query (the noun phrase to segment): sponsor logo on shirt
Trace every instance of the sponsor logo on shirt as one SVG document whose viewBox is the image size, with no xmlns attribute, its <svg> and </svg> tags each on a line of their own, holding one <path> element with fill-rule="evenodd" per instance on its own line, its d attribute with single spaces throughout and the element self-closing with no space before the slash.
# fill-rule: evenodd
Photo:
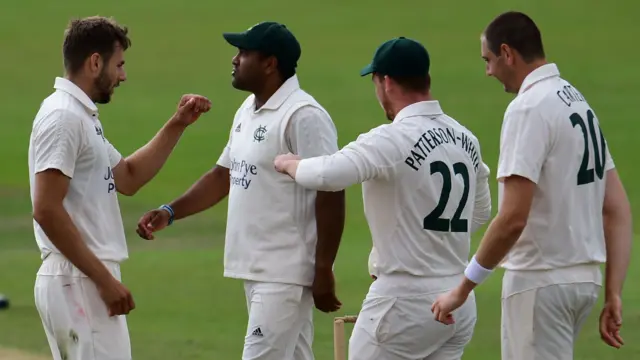
<svg viewBox="0 0 640 360">
<path fill-rule="evenodd" d="M 102 138 L 104 143 L 105 141 L 106 143 L 106 140 L 103 134 L 103 132 L 101 128 L 97 126 L 95 126 L 96 134 Z"/>
<path fill-rule="evenodd" d="M 110 193 L 116 190 L 115 183 L 114 175 L 112 170 L 111 167 L 107 167 L 107 170 L 105 176 L 104 174 L 104 179 L 107 183 L 107 192 Z"/>
<path fill-rule="evenodd" d="M 239 161 L 234 158 L 231 162 L 230 171 L 230 182 L 231 186 L 238 186 L 245 190 L 248 189 L 252 181 L 252 178 L 258 174 L 257 166 L 253 164 L 249 163 L 244 160 L 239 160 Z"/>
</svg>

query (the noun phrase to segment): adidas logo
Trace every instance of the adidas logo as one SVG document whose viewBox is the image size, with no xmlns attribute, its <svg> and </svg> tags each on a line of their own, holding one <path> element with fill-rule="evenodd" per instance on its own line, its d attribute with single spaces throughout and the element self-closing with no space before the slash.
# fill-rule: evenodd
<svg viewBox="0 0 640 360">
<path fill-rule="evenodd" d="M 262 337 L 263 335 L 263 334 L 260 328 L 259 327 L 255 329 L 252 333 L 253 336 L 258 336 Z"/>
<path fill-rule="evenodd" d="M 240 132 L 241 130 L 241 123 L 235 128 L 235 132 Z"/>
</svg>

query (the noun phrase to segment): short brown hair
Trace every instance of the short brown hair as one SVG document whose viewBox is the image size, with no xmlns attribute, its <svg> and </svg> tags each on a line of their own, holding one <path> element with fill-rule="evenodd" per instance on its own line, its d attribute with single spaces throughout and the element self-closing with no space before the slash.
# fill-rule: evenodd
<svg viewBox="0 0 640 360">
<path fill-rule="evenodd" d="M 496 55 L 500 55 L 500 48 L 503 43 L 519 52 L 524 61 L 528 63 L 538 59 L 544 58 L 545 54 L 540 30 L 532 19 L 522 12 L 508 11 L 497 16 L 487 27 L 484 32 L 485 37 L 489 50 Z"/>
<path fill-rule="evenodd" d="M 74 73 L 81 69 L 86 59 L 94 53 L 99 53 L 107 62 L 114 53 L 114 46 L 117 42 L 123 50 L 127 50 L 131 45 L 131 41 L 128 36 L 128 28 L 118 24 L 114 19 L 98 16 L 93 16 L 80 19 L 75 19 L 71 21 L 65 31 L 63 47 L 63 58 L 65 69 L 70 73 Z"/>
<path fill-rule="evenodd" d="M 392 79 L 405 91 L 412 92 L 425 93 L 430 90 L 431 86 L 431 78 L 429 74 L 413 76 L 388 76 Z M 381 80 L 385 75 L 374 73 L 374 76 L 378 76 Z"/>
</svg>

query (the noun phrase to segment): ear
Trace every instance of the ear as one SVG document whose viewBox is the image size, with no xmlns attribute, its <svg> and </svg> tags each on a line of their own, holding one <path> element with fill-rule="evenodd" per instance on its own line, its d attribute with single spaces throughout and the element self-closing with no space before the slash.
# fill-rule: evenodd
<svg viewBox="0 0 640 360">
<path fill-rule="evenodd" d="M 500 47 L 500 53 L 499 55 L 503 56 L 505 58 L 505 62 L 509 65 L 513 65 L 513 64 L 515 60 L 515 54 L 513 49 L 507 45 L 503 43 Z"/>
<path fill-rule="evenodd" d="M 389 76 L 385 75 L 384 75 L 381 80 L 382 80 L 381 83 L 383 91 L 388 95 L 388 94 L 393 88 L 395 83 L 394 82 Z"/>
<path fill-rule="evenodd" d="M 103 59 L 99 53 L 94 53 L 89 57 L 88 62 L 88 64 L 90 72 L 91 73 L 100 73 L 104 65 L 104 63 Z"/>
<path fill-rule="evenodd" d="M 270 56 L 266 59 L 265 66 L 265 70 L 267 75 L 269 75 L 278 71 L 278 61 L 276 57 L 274 56 Z"/>
</svg>

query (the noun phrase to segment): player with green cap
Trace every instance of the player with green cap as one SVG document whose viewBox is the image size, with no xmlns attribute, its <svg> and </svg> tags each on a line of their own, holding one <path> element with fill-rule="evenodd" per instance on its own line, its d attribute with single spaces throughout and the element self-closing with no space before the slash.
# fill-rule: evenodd
<svg viewBox="0 0 640 360">
<path fill-rule="evenodd" d="M 152 234 L 177 220 L 196 214 L 213 206 L 228 196 L 228 206 L 224 258 L 224 276 L 243 280 L 248 312 L 248 322 L 242 360 L 313 360 L 313 306 L 324 312 L 337 311 L 341 305 L 335 294 L 333 265 L 343 230 L 345 209 L 344 192 L 325 192 L 306 189 L 274 170 L 273 159 L 279 154 L 294 153 L 304 158 L 334 153 L 338 150 L 337 131 L 329 114 L 315 99 L 301 88 L 295 71 L 302 49 L 292 32 L 282 23 L 262 22 L 243 32 L 223 34 L 224 39 L 238 50 L 232 61 L 232 87 L 250 93 L 236 112 L 229 133 L 229 139 L 214 168 L 206 173 L 183 195 L 172 202 L 146 214 L 139 223 L 138 233 L 145 238 L 152 238 Z"/>
<path fill-rule="evenodd" d="M 401 37 L 384 42 L 376 51 L 372 62 L 361 71 L 361 76 L 372 75 L 377 97 L 390 123 L 376 127 L 334 154 L 305 159 L 289 154 L 275 158 L 276 169 L 292 177 L 300 186 L 321 191 L 338 191 L 355 184 L 362 183 L 365 210 L 376 254 L 375 265 L 376 279 L 371 285 L 350 338 L 349 360 L 459 360 L 472 336 L 476 320 L 475 298 L 471 295 L 456 313 L 456 326 L 447 326 L 436 321 L 430 311 L 433 301 L 460 282 L 469 259 L 471 233 L 488 221 L 491 211 L 491 201 L 488 182 L 489 168 L 483 163 L 478 140 L 469 130 L 444 113 L 439 103 L 431 96 L 430 58 L 426 49 L 417 41 Z"/>
</svg>

